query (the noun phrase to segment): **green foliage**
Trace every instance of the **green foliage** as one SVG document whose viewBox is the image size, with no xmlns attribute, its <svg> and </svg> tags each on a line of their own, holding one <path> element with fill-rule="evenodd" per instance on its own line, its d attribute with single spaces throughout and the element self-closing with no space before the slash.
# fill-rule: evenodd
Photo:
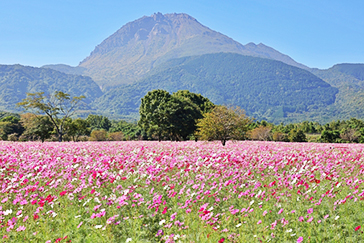
<svg viewBox="0 0 364 243">
<path fill-rule="evenodd" d="M 54 128 L 53 124 L 48 116 L 42 116 L 38 115 L 38 116 L 29 113 L 25 115 L 22 115 L 21 120 L 21 124 L 25 127 L 25 131 L 22 135 L 22 139 L 30 140 L 34 141 L 39 139 L 43 142 L 50 137 L 52 133 Z"/>
<path fill-rule="evenodd" d="M 125 137 L 123 133 L 119 131 L 120 132 L 113 132 L 108 134 L 108 140 L 111 141 L 121 141 L 125 140 Z"/>
<path fill-rule="evenodd" d="M 27 97 L 21 102 L 17 103 L 17 105 L 22 107 L 26 110 L 34 111 L 38 114 L 44 114 L 48 116 L 54 127 L 57 133 L 60 142 L 62 141 L 63 137 L 66 133 L 65 126 L 66 120 L 72 116 L 75 112 L 81 100 L 85 98 L 84 96 L 74 97 L 71 98 L 69 94 L 64 93 L 60 91 L 55 91 L 52 95 L 48 96 L 44 96 L 44 92 L 31 93 L 27 93 Z"/>
<path fill-rule="evenodd" d="M 169 100 L 171 96 L 167 91 L 161 90 L 153 90 L 155 91 L 148 92 L 148 94 L 142 98 L 140 107 L 139 109 L 140 119 L 137 124 L 150 136 L 154 135 L 158 137 L 158 140 L 161 140 L 166 135 L 169 124 L 165 122 L 165 117 L 166 109 L 165 105 Z"/>
<path fill-rule="evenodd" d="M 333 143 L 337 141 L 340 137 L 340 132 L 336 130 L 332 131 L 328 130 L 324 130 L 323 132 L 322 130 L 321 137 L 321 141 L 324 142 L 329 143 Z"/>
<path fill-rule="evenodd" d="M 93 130 L 91 133 L 90 137 L 90 141 L 106 141 L 107 139 L 107 132 L 104 130 Z"/>
<path fill-rule="evenodd" d="M 322 111 L 321 116 L 328 116 L 332 118 L 329 120 L 338 119 L 342 119 L 346 120 L 352 117 L 363 118 L 364 110 L 364 80 L 363 76 L 364 70 L 364 64 L 339 64 L 325 70 L 311 69 L 312 73 L 321 78 L 328 83 L 333 86 L 339 89 L 339 93 L 336 95 L 336 99 L 335 104 L 330 106 L 326 109 Z"/>
<path fill-rule="evenodd" d="M 288 137 L 291 143 L 292 142 L 307 142 L 307 139 L 305 133 L 301 130 L 300 130 L 293 129 L 289 132 Z"/>
<path fill-rule="evenodd" d="M 19 117 L 19 114 L 15 113 L 8 112 L 2 111 L 0 111 L 0 119 L 1 119 L 8 116 L 14 116 Z"/>
<path fill-rule="evenodd" d="M 116 132 L 122 132 L 123 135 L 126 140 L 134 140 L 141 136 L 142 134 L 141 128 L 136 124 L 134 123 L 129 123 L 123 120 L 122 120 L 118 122 L 112 125 L 112 126 L 109 130 L 109 132 L 113 133 Z"/>
<path fill-rule="evenodd" d="M 155 90 L 150 92 L 142 98 L 141 105 L 139 111 L 140 115 L 139 126 L 146 132 L 149 137 L 155 137 L 159 140 L 166 139 L 166 138 L 174 140 L 186 140 L 189 136 L 193 134 L 196 129 L 196 120 L 202 118 L 203 113 L 202 109 L 208 111 L 213 105 L 208 99 L 196 94 L 191 93 L 188 91 L 179 91 L 171 95 L 167 91 L 161 90 Z"/>
<path fill-rule="evenodd" d="M 309 72 L 277 61 L 272 60 L 229 53 L 217 53 L 191 57 L 187 57 L 169 61 L 154 69 L 150 76 L 133 84 L 121 86 L 109 91 L 97 100 L 96 108 L 111 113 L 117 113 L 130 114 L 138 112 L 140 98 L 150 90 L 163 89 L 169 92 L 175 92 L 179 90 L 188 90 L 193 93 L 199 93 L 203 96 L 209 98 L 214 104 L 228 104 L 237 105 L 244 108 L 249 115 L 259 119 L 266 119 L 270 121 L 280 121 L 286 119 L 293 114 L 303 114 L 303 112 L 318 112 L 335 101 L 335 96 L 338 90 Z"/>
<path fill-rule="evenodd" d="M 72 138 L 72 141 L 77 142 L 81 136 L 86 136 L 90 135 L 90 133 L 89 124 L 87 120 L 82 120 L 84 119 L 78 118 L 73 120 L 70 118 L 69 118 L 66 123 L 65 126 L 67 131 L 67 135 Z"/>
<path fill-rule="evenodd" d="M 210 112 L 215 106 L 209 99 L 204 97 L 200 94 L 193 93 L 187 90 L 180 90 L 174 93 L 173 92 L 173 96 L 180 98 L 185 98 L 192 102 L 193 104 L 197 105 L 201 112 L 204 113 Z"/>
<path fill-rule="evenodd" d="M 100 130 L 102 129 L 108 131 L 112 125 L 111 121 L 106 117 L 101 115 L 97 115 L 91 114 L 86 118 L 86 121 L 91 130 L 91 131 L 97 129 L 95 130 Z"/>
<path fill-rule="evenodd" d="M 43 92 L 46 94 L 51 94 L 58 90 L 69 94 L 72 96 L 85 96 L 84 102 L 88 105 L 84 107 L 89 109 L 92 102 L 103 94 L 99 87 L 91 78 L 84 76 L 70 75 L 46 68 L 39 68 L 17 65 L 0 65 L 0 110 L 13 111 L 17 112 L 21 110 L 15 105 L 23 100 L 22 99 L 26 98 L 26 93 L 32 93 Z"/>
<path fill-rule="evenodd" d="M 7 116 L 0 119 L 0 139 L 3 140 L 8 140 L 8 136 L 11 134 L 15 134 L 19 135 L 24 131 L 24 127 L 19 123 L 20 119 L 19 117 L 15 116 Z"/>
<path fill-rule="evenodd" d="M 239 107 L 233 108 L 229 108 L 225 106 L 217 106 L 209 113 L 205 113 L 203 119 L 200 119 L 197 124 L 198 130 L 196 135 L 201 139 L 210 141 L 215 140 L 220 140 L 224 147 L 227 141 L 232 139 L 236 140 L 240 140 L 245 139 L 247 134 L 248 126 L 251 121 L 245 114 L 244 110 L 240 109 Z"/>
<path fill-rule="evenodd" d="M 335 65 L 330 69 L 333 71 L 339 72 L 345 74 L 355 77 L 356 79 L 364 81 L 364 64 L 352 64 L 347 63 L 343 64 L 339 64 Z"/>
</svg>

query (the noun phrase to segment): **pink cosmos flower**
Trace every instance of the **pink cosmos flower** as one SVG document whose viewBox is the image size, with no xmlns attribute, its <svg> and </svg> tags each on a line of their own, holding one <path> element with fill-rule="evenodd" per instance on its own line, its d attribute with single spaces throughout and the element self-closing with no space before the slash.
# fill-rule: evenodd
<svg viewBox="0 0 364 243">
<path fill-rule="evenodd" d="M 303 241 L 303 237 L 301 236 L 297 239 L 297 243 L 301 243 Z"/>
<path fill-rule="evenodd" d="M 308 214 L 311 214 L 313 212 L 313 208 L 309 208 L 307 211 Z"/>
<path fill-rule="evenodd" d="M 262 223 L 262 221 L 260 219 L 257 223 L 258 225 Z"/>
<path fill-rule="evenodd" d="M 16 231 L 19 232 L 19 231 L 23 231 L 27 228 L 24 226 L 19 226 Z"/>
<path fill-rule="evenodd" d="M 26 215 L 23 220 L 23 222 L 26 222 L 29 217 L 30 216 Z"/>
<path fill-rule="evenodd" d="M 285 209 L 281 208 L 278 213 L 279 214 L 281 214 L 284 210 Z"/>
<path fill-rule="evenodd" d="M 162 214 L 165 214 L 167 212 L 168 208 L 169 207 L 165 207 L 163 210 Z"/>
<path fill-rule="evenodd" d="M 98 204 L 100 205 L 96 205 L 94 208 L 94 211 L 97 211 L 102 205 L 103 204 Z"/>
</svg>

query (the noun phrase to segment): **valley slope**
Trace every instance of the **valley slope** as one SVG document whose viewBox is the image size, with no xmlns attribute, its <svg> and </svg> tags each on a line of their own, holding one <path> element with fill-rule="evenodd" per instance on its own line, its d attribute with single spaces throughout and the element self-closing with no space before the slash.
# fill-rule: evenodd
<svg viewBox="0 0 364 243">
<path fill-rule="evenodd" d="M 175 92 L 180 89 L 202 94 L 216 104 L 235 105 L 240 106 L 246 110 L 248 114 L 258 119 L 265 119 L 276 122 L 283 120 L 290 114 L 302 114 L 306 112 L 316 112 L 335 102 L 335 96 L 338 90 L 306 70 L 295 67 L 273 60 L 230 53 L 219 53 L 175 59 L 165 62 L 151 72 L 150 76 L 133 84 L 121 86 L 106 93 L 95 101 L 94 107 L 112 114 L 119 114 L 130 115 L 137 114 L 141 98 L 149 91 L 156 89 L 164 89 L 170 92 Z"/>
<path fill-rule="evenodd" d="M 89 104 L 102 95 L 102 92 L 99 87 L 90 77 L 67 74 L 46 68 L 40 68 L 18 65 L 0 65 L 0 110 L 7 111 L 21 111 L 23 110 L 15 105 L 26 97 L 26 93 L 45 92 L 45 94 L 49 94 L 55 91 L 62 91 L 70 94 L 73 96 L 78 96 L 83 95 L 87 98 L 83 101 L 88 105 L 87 109 L 90 109 Z"/>
</svg>

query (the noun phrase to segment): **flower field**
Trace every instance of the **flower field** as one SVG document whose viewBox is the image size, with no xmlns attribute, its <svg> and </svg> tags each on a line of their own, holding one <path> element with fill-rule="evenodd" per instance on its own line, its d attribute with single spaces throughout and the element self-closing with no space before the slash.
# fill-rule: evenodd
<svg viewBox="0 0 364 243">
<path fill-rule="evenodd" d="M 364 145 L 352 144 L 276 143 L 272 142 L 230 142 L 224 147 L 218 142 L 96 142 L 74 143 L 21 143 L 0 141 L 0 238 L 4 242 L 188 242 L 364 242 L 362 226 L 364 222 Z"/>
</svg>

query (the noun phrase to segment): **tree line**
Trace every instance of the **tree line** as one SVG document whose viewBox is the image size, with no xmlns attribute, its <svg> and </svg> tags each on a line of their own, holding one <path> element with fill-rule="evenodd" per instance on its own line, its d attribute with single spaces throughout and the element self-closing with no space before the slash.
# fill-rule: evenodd
<svg viewBox="0 0 364 243">
<path fill-rule="evenodd" d="M 245 114 L 244 110 L 238 107 L 217 106 L 206 97 L 185 90 L 181 90 L 171 94 L 164 90 L 154 90 L 147 93 L 142 99 L 139 111 L 141 117 L 137 123 L 133 123 L 121 120 L 111 120 L 105 116 L 91 114 L 85 119 L 73 117 L 84 96 L 74 97 L 62 92 L 56 92 L 48 97 L 41 93 L 28 94 L 26 99 L 17 104 L 29 112 L 21 114 L 0 113 L 0 139 L 14 141 L 111 141 L 134 140 L 170 140 L 174 141 L 197 140 L 219 140 L 224 146 L 228 140 L 251 140 L 297 142 L 359 143 L 364 143 L 364 120 L 353 118 L 343 121 L 335 121 L 322 125 L 316 122 L 305 121 L 286 125 L 282 123 L 277 125 L 266 121 L 256 121 Z"/>
</svg>

